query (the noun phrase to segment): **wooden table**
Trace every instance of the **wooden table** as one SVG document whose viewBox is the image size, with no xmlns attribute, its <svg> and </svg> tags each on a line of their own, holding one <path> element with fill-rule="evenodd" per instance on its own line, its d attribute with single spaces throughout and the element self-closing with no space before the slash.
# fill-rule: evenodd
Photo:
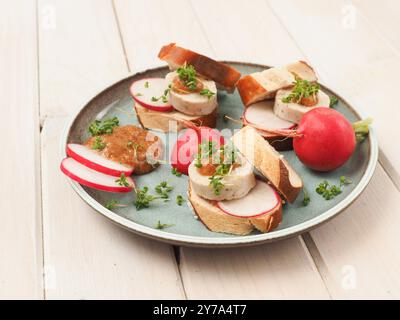
<svg viewBox="0 0 400 320">
<path fill-rule="evenodd" d="M 369 298 L 400 298 L 400 150 L 397 140 L 400 133 L 399 99 L 400 49 L 400 2 L 396 0 L 319 1 L 315 0 L 228 0 L 145 0 L 0 0 L 0 89 L 3 132 L 1 165 L 0 298 L 49 299 L 136 298 L 153 299 L 238 298 L 261 299 L 296 298 L 340 299 Z M 59 140 L 67 118 L 104 87 L 134 72 L 162 64 L 155 56 L 160 46 L 172 41 L 219 59 L 256 62 L 271 65 L 278 65 L 305 58 L 315 67 L 323 82 L 339 92 L 364 114 L 373 117 L 380 144 L 379 164 L 371 183 L 361 197 L 341 215 L 325 225 L 301 236 L 277 243 L 250 248 L 219 250 L 177 248 L 138 237 L 111 224 L 87 206 L 73 191 L 59 171 Z"/>
</svg>

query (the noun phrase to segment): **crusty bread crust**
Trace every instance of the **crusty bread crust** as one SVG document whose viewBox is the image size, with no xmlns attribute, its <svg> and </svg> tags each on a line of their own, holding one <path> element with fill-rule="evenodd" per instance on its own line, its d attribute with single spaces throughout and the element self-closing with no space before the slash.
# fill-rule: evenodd
<svg viewBox="0 0 400 320">
<path fill-rule="evenodd" d="M 254 78 L 250 75 L 246 75 L 238 81 L 237 86 L 240 95 L 243 103 L 246 106 L 251 105 L 249 104 L 255 103 L 260 96 L 264 97 L 268 95 L 268 93 L 266 89 Z"/>
<path fill-rule="evenodd" d="M 301 178 L 279 153 L 253 128 L 249 126 L 245 126 L 231 138 L 234 144 L 247 160 L 263 174 L 282 195 L 288 202 L 293 203 L 297 197 L 303 186 Z"/>
<path fill-rule="evenodd" d="M 188 120 L 198 126 L 202 125 L 208 127 L 215 128 L 217 120 L 217 113 L 216 109 L 212 114 L 201 116 L 192 116 L 186 115 L 177 111 L 165 112 L 161 112 L 148 109 L 135 102 L 134 107 L 138 120 L 143 128 L 156 130 L 164 132 L 176 132 L 186 128 L 185 123 L 171 120 L 171 116 L 184 120 Z"/>
<path fill-rule="evenodd" d="M 162 47 L 158 55 L 159 58 L 167 62 L 172 70 L 174 70 L 181 66 L 186 62 L 188 64 L 193 65 L 197 72 L 203 76 L 216 82 L 221 87 L 228 92 L 234 92 L 237 82 L 240 78 L 241 74 L 234 68 L 226 64 L 214 60 L 210 58 L 187 49 L 178 46 L 174 43 L 172 43 Z"/>
<path fill-rule="evenodd" d="M 283 89 L 291 87 L 295 79 L 302 79 L 314 82 L 318 80 L 314 70 L 305 61 L 298 61 L 281 68 L 273 68 L 247 75 L 242 78 L 238 81 L 237 85 L 242 101 L 245 106 L 248 106 L 258 101 L 274 98 L 277 91 Z"/>
<path fill-rule="evenodd" d="M 200 197 L 194 192 L 189 183 L 188 198 L 196 214 L 206 227 L 211 231 L 239 235 L 246 235 L 252 232 L 255 228 L 264 233 L 271 231 L 278 226 L 282 219 L 282 207 L 281 203 L 275 208 L 273 212 L 254 218 L 244 218 L 232 216 L 225 213 L 217 207 L 213 201 L 206 200 Z"/>
</svg>

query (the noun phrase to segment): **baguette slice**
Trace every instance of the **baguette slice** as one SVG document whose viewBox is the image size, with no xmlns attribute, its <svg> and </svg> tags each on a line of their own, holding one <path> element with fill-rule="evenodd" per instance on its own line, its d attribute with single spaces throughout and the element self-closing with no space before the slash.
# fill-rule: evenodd
<svg viewBox="0 0 400 320">
<path fill-rule="evenodd" d="M 264 233 L 271 231 L 278 226 L 282 219 L 282 205 L 277 206 L 273 211 L 261 216 L 252 218 L 244 218 L 232 216 L 224 212 L 215 205 L 215 202 L 204 199 L 198 196 L 193 190 L 191 185 L 189 183 L 188 198 L 196 214 L 205 226 L 210 230 L 214 232 L 219 232 L 238 235 L 246 235 L 252 232 L 255 228 Z"/>
<path fill-rule="evenodd" d="M 298 78 L 312 82 L 317 81 L 317 77 L 313 69 L 305 61 L 299 61 L 280 68 L 272 68 L 245 76 L 238 81 L 237 86 L 244 105 L 247 106 L 256 102 L 267 99 L 274 98 L 276 93 L 278 90 L 288 88 L 292 86 L 294 81 Z"/>
<path fill-rule="evenodd" d="M 181 113 L 177 111 L 167 112 L 161 112 L 148 109 L 135 102 L 134 107 L 138 120 L 142 126 L 147 129 L 157 130 L 164 132 L 176 132 L 182 130 L 187 126 L 182 122 L 174 121 L 170 116 L 181 119 L 189 121 L 197 125 L 207 126 L 208 127 L 215 128 L 217 120 L 217 110 L 208 115 L 202 116 L 191 116 Z"/>
<path fill-rule="evenodd" d="M 253 166 L 264 176 L 265 176 L 289 203 L 293 203 L 297 197 L 303 186 L 301 178 L 280 154 L 252 127 L 247 126 L 243 128 L 232 137 L 233 142 L 236 147 Z"/>
<path fill-rule="evenodd" d="M 167 62 L 171 70 L 176 70 L 186 62 L 188 64 L 193 65 L 196 71 L 203 76 L 216 82 L 219 86 L 221 88 L 231 93 L 235 90 L 236 83 L 240 78 L 241 74 L 235 69 L 226 64 L 214 60 L 205 56 L 184 48 L 178 46 L 174 43 L 172 43 L 162 47 L 158 55 L 159 58 Z"/>
</svg>

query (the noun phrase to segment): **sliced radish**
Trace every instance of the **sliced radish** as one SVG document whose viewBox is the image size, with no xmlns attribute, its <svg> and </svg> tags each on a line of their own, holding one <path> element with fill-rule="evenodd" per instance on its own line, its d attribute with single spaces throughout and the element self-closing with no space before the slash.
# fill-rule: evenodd
<svg viewBox="0 0 400 320">
<path fill-rule="evenodd" d="M 217 202 L 217 206 L 223 211 L 229 215 L 247 218 L 255 217 L 263 215 L 273 210 L 281 203 L 281 199 L 277 192 L 267 183 L 259 180 L 257 180 L 257 184 L 247 195 L 242 198 L 238 199 L 222 201 Z"/>
<path fill-rule="evenodd" d="M 168 102 L 163 102 L 162 96 L 164 95 L 165 91 L 168 87 L 168 84 L 164 78 L 148 78 L 135 81 L 130 87 L 130 91 L 132 96 L 135 101 L 144 107 L 152 110 L 165 112 L 174 110 L 169 101 L 169 95 L 166 96 Z M 157 99 L 157 101 L 153 101 L 153 97 Z"/>
<path fill-rule="evenodd" d="M 60 167 L 62 172 L 72 179 L 81 184 L 92 188 L 109 192 L 129 192 L 135 187 L 134 182 L 132 178 L 126 176 L 126 180 L 129 186 L 120 186 L 116 181 L 118 178 L 114 176 L 107 175 L 97 171 L 91 169 L 78 162 L 72 158 L 65 158 L 61 163 Z"/>
<path fill-rule="evenodd" d="M 95 151 L 85 146 L 78 144 L 71 144 L 73 143 L 67 145 L 67 155 L 79 162 L 87 167 L 106 174 L 118 177 L 123 173 L 127 176 L 131 175 L 133 171 L 133 167 L 123 165 L 114 161 L 105 158 Z"/>
<path fill-rule="evenodd" d="M 287 120 L 282 119 L 275 115 L 273 110 L 274 102 L 272 101 L 263 101 L 253 104 L 246 108 L 243 116 L 244 122 L 256 125 L 262 128 L 263 127 L 267 129 L 289 129 L 293 128 L 297 125 Z"/>
</svg>

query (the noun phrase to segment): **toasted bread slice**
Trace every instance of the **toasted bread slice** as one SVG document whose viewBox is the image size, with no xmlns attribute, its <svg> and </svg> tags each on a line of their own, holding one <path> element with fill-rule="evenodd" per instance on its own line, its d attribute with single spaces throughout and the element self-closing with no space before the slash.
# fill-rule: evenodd
<svg viewBox="0 0 400 320">
<path fill-rule="evenodd" d="M 240 79 L 241 74 L 235 69 L 226 64 L 214 60 L 205 56 L 184 48 L 178 46 L 174 43 L 172 43 L 162 47 L 158 55 L 159 58 L 167 62 L 171 70 L 175 70 L 181 66 L 186 62 L 188 64 L 193 65 L 197 72 L 203 76 L 216 82 L 220 87 L 228 92 L 234 92 L 237 81 Z"/>
<path fill-rule="evenodd" d="M 134 106 L 138 120 L 142 126 L 147 129 L 151 129 L 166 132 L 176 132 L 186 128 L 185 124 L 183 122 L 175 121 L 172 118 L 176 118 L 189 121 L 199 126 L 200 125 L 215 128 L 217 120 L 217 113 L 216 109 L 213 113 L 203 116 L 191 116 L 181 113 L 177 111 L 167 112 L 161 112 L 148 109 L 144 107 L 137 103 L 135 103 Z"/>
<path fill-rule="evenodd" d="M 282 219 L 282 205 L 277 206 L 273 211 L 258 217 L 250 218 L 246 218 L 236 217 L 225 213 L 215 205 L 215 202 L 204 199 L 198 196 L 193 190 L 189 183 L 188 198 L 196 214 L 209 230 L 215 232 L 219 232 L 238 235 L 246 235 L 252 232 L 255 228 L 264 233 L 271 231 L 278 226 Z"/>
<path fill-rule="evenodd" d="M 299 78 L 313 82 L 317 81 L 317 77 L 314 71 L 306 62 L 299 61 L 280 68 L 272 68 L 245 76 L 238 81 L 237 85 L 240 95 L 245 106 L 249 105 L 262 100 L 273 98 L 278 90 L 287 88 L 292 86 L 294 81 Z"/>
<path fill-rule="evenodd" d="M 303 186 L 302 181 L 300 177 L 281 155 L 253 128 L 249 126 L 243 128 L 232 137 L 233 142 L 236 147 L 253 166 L 259 170 L 262 175 L 266 177 L 288 202 L 293 203 L 297 197 Z"/>
</svg>

